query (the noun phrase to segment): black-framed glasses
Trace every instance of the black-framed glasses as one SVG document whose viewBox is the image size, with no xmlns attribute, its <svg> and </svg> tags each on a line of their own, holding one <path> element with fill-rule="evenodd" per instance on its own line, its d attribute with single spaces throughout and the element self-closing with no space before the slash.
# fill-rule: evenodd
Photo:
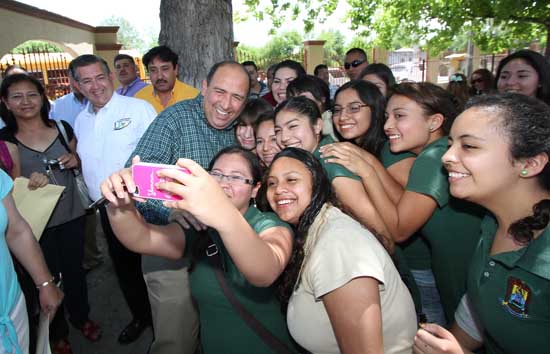
<svg viewBox="0 0 550 354">
<path fill-rule="evenodd" d="M 343 106 L 335 106 L 333 109 L 333 116 L 337 117 L 341 115 L 343 111 L 347 114 L 353 114 L 357 113 L 364 107 L 368 107 L 368 105 L 366 104 L 355 103 L 351 103 L 346 106 L 342 107 Z"/>
<path fill-rule="evenodd" d="M 245 184 L 254 185 L 254 181 L 251 179 L 246 178 L 241 176 L 233 175 L 227 175 L 220 173 L 216 171 L 210 171 L 209 174 L 215 179 L 219 182 L 222 182 L 225 178 L 229 184 Z"/>
<path fill-rule="evenodd" d="M 344 64 L 344 68 L 347 70 L 351 68 L 351 67 L 355 68 L 359 66 L 365 62 L 367 60 L 355 60 L 350 63 L 346 62 Z"/>
</svg>

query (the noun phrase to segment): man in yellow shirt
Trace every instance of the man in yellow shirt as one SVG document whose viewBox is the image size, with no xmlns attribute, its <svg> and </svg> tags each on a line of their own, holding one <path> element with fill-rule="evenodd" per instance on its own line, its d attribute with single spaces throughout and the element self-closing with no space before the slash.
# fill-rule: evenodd
<svg viewBox="0 0 550 354">
<path fill-rule="evenodd" d="M 178 80 L 177 76 L 178 72 L 178 55 L 166 46 L 158 46 L 151 49 L 144 55 L 142 60 L 149 73 L 152 85 L 147 86 L 136 93 L 134 97 L 145 100 L 151 104 L 158 113 L 177 102 L 188 99 L 194 98 L 198 95 L 199 90 Z"/>
</svg>

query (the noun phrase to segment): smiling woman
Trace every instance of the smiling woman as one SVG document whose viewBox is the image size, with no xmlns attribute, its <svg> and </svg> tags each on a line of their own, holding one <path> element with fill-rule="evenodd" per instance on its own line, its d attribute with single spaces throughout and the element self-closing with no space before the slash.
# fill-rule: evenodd
<svg viewBox="0 0 550 354">
<path fill-rule="evenodd" d="M 322 165 L 312 154 L 302 149 L 286 148 L 277 155 L 264 178 L 267 184 L 267 199 L 271 207 L 283 221 L 289 222 L 296 230 L 296 244 L 291 260 L 281 279 L 280 296 L 286 311 L 289 330 L 295 340 L 308 351 L 316 353 L 410 353 L 416 325 L 413 302 L 389 255 L 378 241 L 374 234 L 333 205 L 332 188 Z"/>
<path fill-rule="evenodd" d="M 125 246 L 136 252 L 178 259 L 185 251 L 194 258 L 190 278 L 191 291 L 199 306 L 202 350 L 206 353 L 279 352 L 282 347 L 287 352 L 295 351 L 286 330 L 286 326 L 272 285 L 287 265 L 293 245 L 293 235 L 289 226 L 272 213 L 262 213 L 254 206 L 250 205 L 260 187 L 261 167 L 255 155 L 241 147 L 229 147 L 221 151 L 212 159 L 208 173 L 191 160 L 179 160 L 178 165 L 187 167 L 191 173 L 183 175 L 166 170 L 162 173 L 178 182 L 160 183 L 159 188 L 184 197 L 181 202 L 166 205 L 192 214 L 201 226 L 202 232 L 183 228 L 175 223 L 163 226 L 152 225 L 145 222 L 128 196 L 136 188 L 129 168 L 114 174 L 102 184 L 102 192 L 111 203 L 108 209 L 111 222 L 117 236 Z M 237 301 L 270 335 L 272 341 L 265 341 L 254 326 L 249 326 L 248 322 L 237 313 L 235 306 L 226 294 L 227 289 Z M 279 349 L 271 347 L 273 341 L 278 343 Z M 124 181 L 128 191 L 123 189 L 120 181 Z"/>
</svg>

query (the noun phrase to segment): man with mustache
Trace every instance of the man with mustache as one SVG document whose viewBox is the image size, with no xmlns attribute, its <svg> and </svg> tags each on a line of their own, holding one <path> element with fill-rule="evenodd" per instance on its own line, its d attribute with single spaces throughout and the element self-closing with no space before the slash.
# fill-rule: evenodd
<svg viewBox="0 0 550 354">
<path fill-rule="evenodd" d="M 127 54 L 117 54 L 114 59 L 114 63 L 115 73 L 118 80 L 121 85 L 117 88 L 116 92 L 121 95 L 125 96 L 132 97 L 139 91 L 148 84 L 143 81 L 138 75 L 138 71 L 135 63 L 133 57 Z"/>
<path fill-rule="evenodd" d="M 141 161 L 168 164 L 175 164 L 178 158 L 192 159 L 206 168 L 213 157 L 223 148 L 236 144 L 235 131 L 236 120 L 244 108 L 250 89 L 249 75 L 243 66 L 233 61 L 224 61 L 214 65 L 202 83 L 201 93 L 195 98 L 179 102 L 161 112 L 140 140 L 131 157 L 139 155 Z M 198 322 L 196 311 L 192 304 L 188 280 L 188 258 L 174 260 L 144 255 L 142 259 L 142 266 L 151 304 L 155 337 L 148 354 L 194 354 L 197 346 Z M 202 229 L 201 224 L 189 216 L 173 213 L 159 201 L 149 200 L 145 203 L 137 203 L 137 207 L 147 222 L 164 225 L 175 219 L 181 222 L 181 216 L 188 219 L 183 221 L 187 229 L 191 225 L 198 230 Z"/>
<path fill-rule="evenodd" d="M 144 55 L 142 60 L 149 73 L 152 85 L 145 87 L 136 93 L 134 97 L 145 100 L 151 104 L 158 113 L 177 102 L 188 99 L 195 98 L 199 92 L 197 89 L 178 80 L 178 55 L 166 46 L 158 46 L 151 49 Z"/>
</svg>

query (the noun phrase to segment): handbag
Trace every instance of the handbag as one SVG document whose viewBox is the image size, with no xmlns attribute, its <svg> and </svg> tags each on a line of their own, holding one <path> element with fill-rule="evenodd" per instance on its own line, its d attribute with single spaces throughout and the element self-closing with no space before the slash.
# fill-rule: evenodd
<svg viewBox="0 0 550 354">
<path fill-rule="evenodd" d="M 84 209 L 88 209 L 92 201 L 89 196 L 89 192 L 80 169 L 71 169 L 74 175 L 79 198 Z M 62 136 L 62 142 L 69 152 L 71 152 L 68 143 L 68 137 L 64 126 L 60 121 L 56 121 L 57 128 Z"/>
<path fill-rule="evenodd" d="M 209 243 L 210 243 L 206 250 L 207 259 L 214 270 L 215 277 L 224 295 L 231 305 L 244 322 L 261 338 L 264 343 L 276 353 L 281 354 L 289 354 L 294 352 L 259 321 L 241 304 L 227 283 L 224 274 L 223 260 L 217 246 L 210 237 Z"/>
</svg>

